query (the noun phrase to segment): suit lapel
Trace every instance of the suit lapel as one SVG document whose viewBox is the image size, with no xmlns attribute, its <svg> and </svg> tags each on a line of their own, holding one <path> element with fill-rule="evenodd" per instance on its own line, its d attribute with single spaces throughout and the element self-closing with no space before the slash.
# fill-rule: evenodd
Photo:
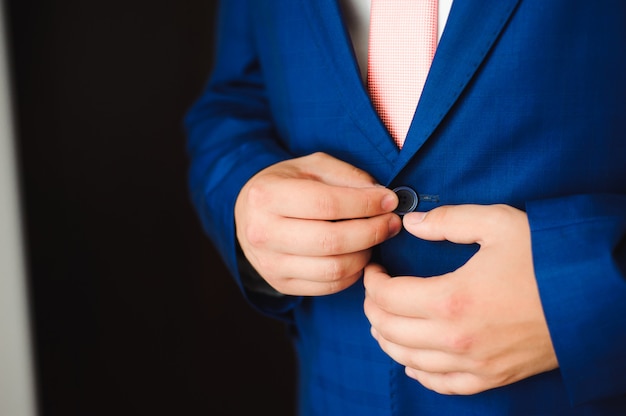
<svg viewBox="0 0 626 416">
<path fill-rule="evenodd" d="M 406 141 L 395 164 L 394 171 L 389 181 L 398 174 L 432 134 L 464 90 L 489 51 L 518 4 L 520 0 L 496 0 L 489 2 L 481 0 L 457 0 L 453 4 L 446 26 L 415 114 Z"/>
<path fill-rule="evenodd" d="M 521 0 L 496 0 L 489 2 L 482 0 L 458 0 L 454 2 L 406 141 L 400 153 L 373 107 L 360 75 L 347 30 L 342 20 L 341 11 L 337 0 L 299 0 L 309 20 L 311 30 L 318 45 L 319 52 L 336 78 L 338 91 L 347 111 L 363 134 L 374 151 L 384 158 L 386 163 L 378 165 L 381 171 L 371 173 L 380 178 L 387 178 L 389 183 L 401 171 L 432 134 L 464 90 L 482 62 L 508 20 Z"/>
<path fill-rule="evenodd" d="M 364 144 L 371 146 L 371 151 L 381 155 L 387 163 L 378 165 L 381 171 L 372 173 L 380 177 L 385 177 L 389 175 L 398 156 L 398 150 L 372 105 L 366 89 L 361 79 L 358 65 L 347 29 L 342 20 L 341 11 L 337 0 L 300 0 L 302 7 L 306 10 L 312 31 L 320 52 L 337 81 L 338 91 L 348 113 L 367 140 Z M 361 136 L 357 136 L 358 140 L 362 140 Z"/>
</svg>

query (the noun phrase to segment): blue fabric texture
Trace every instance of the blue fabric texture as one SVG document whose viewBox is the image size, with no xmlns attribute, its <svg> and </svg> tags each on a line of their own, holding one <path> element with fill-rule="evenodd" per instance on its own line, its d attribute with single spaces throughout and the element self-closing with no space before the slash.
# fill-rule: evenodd
<svg viewBox="0 0 626 416">
<path fill-rule="evenodd" d="M 189 178 L 191 196 L 204 227 L 248 299 L 259 311 L 290 323 L 299 360 L 300 415 L 617 415 L 626 413 L 626 167 L 626 2 L 619 0 L 459 0 L 454 3 L 403 150 L 399 152 L 374 111 L 360 76 L 340 10 L 335 0 L 228 0 L 221 2 L 216 63 L 207 87 L 186 115 L 191 163 Z M 239 189 L 257 172 L 278 161 L 322 151 L 361 168 L 389 187 L 404 185 L 439 198 L 419 205 L 422 210 L 450 204 L 507 204 L 526 210 L 530 220 L 535 273 L 560 369 L 473 396 L 445 396 L 429 391 L 404 375 L 404 369 L 384 354 L 372 338 L 363 311 L 364 290 L 360 282 L 336 295 L 313 298 L 255 296 L 244 289 L 238 267 L 233 208 Z M 477 247 L 422 241 L 404 232 L 376 248 L 374 256 L 393 275 L 433 276 L 458 268 L 475 252 Z"/>
</svg>

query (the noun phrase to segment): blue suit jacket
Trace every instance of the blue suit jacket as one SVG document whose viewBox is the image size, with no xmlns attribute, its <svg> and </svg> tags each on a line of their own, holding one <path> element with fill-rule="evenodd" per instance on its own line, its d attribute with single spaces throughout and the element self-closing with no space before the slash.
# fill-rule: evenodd
<svg viewBox="0 0 626 416">
<path fill-rule="evenodd" d="M 188 113 L 191 193 L 203 225 L 240 285 L 233 214 L 234 201 L 243 184 L 259 170 L 281 160 L 322 151 L 360 167 L 390 187 L 407 185 L 424 194 L 439 195 L 439 202 L 422 202 L 421 211 L 445 204 L 509 204 L 527 211 L 530 220 L 535 273 L 560 369 L 473 396 L 444 396 L 427 390 L 404 375 L 403 369 L 384 354 L 372 338 L 362 307 L 364 292 L 360 283 L 336 295 L 315 298 L 275 297 L 241 289 L 255 307 L 292 325 L 300 366 L 301 414 L 338 415 L 578 415 L 626 414 L 626 2 L 619 0 L 459 0 L 454 3 L 403 150 L 398 151 L 373 108 L 361 80 L 350 41 L 335 0 L 224 0 L 221 5 L 216 65 L 207 88 Z M 374 257 L 393 274 L 433 276 L 459 267 L 474 253 L 477 247 L 421 241 L 405 232 L 376 248 Z"/>
</svg>

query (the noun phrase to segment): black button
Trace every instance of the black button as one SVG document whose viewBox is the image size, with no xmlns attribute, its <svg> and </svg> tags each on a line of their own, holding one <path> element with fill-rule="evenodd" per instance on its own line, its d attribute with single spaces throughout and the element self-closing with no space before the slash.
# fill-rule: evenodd
<svg viewBox="0 0 626 416">
<path fill-rule="evenodd" d="M 401 186 L 394 189 L 393 190 L 398 197 L 399 201 L 398 206 L 394 212 L 399 215 L 403 215 L 407 213 L 415 211 L 418 205 L 420 200 L 418 194 L 414 190 L 409 187 L 405 186 Z"/>
</svg>

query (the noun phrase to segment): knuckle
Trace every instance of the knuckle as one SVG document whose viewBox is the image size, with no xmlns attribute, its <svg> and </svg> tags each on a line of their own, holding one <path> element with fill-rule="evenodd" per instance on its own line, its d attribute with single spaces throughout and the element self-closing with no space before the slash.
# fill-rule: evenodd
<svg viewBox="0 0 626 416">
<path fill-rule="evenodd" d="M 327 254 L 332 254 L 339 253 L 341 250 L 343 245 L 340 238 L 337 234 L 330 232 L 326 232 L 321 236 L 320 245 L 323 253 Z"/>
<path fill-rule="evenodd" d="M 503 204 L 497 204 L 492 206 L 491 214 L 487 217 L 490 221 L 490 224 L 495 227 L 499 226 L 503 224 L 508 224 L 510 220 L 511 220 L 515 213 L 515 209 L 513 207 Z"/>
<path fill-rule="evenodd" d="M 247 205 L 253 208 L 258 208 L 266 205 L 269 198 L 268 193 L 266 187 L 257 181 L 249 184 L 245 198 Z"/>
<path fill-rule="evenodd" d="M 361 271 L 364 266 L 365 257 L 361 256 L 360 253 L 346 256 L 327 257 L 324 270 L 323 271 L 322 280 L 328 283 L 337 282 L 342 288 L 358 279 L 361 275 Z"/>
<path fill-rule="evenodd" d="M 341 281 L 330 281 L 332 282 L 328 282 L 327 289 L 326 293 L 331 294 L 333 294 L 339 292 L 344 289 L 344 286 Z"/>
<path fill-rule="evenodd" d="M 491 214 L 490 217 L 495 224 L 502 223 L 502 221 L 508 219 L 506 218 L 510 216 L 510 212 L 505 205 L 499 204 L 495 205 L 493 205 L 493 209 Z"/>
<path fill-rule="evenodd" d="M 250 224 L 246 227 L 245 232 L 245 237 L 250 245 L 256 248 L 263 247 L 269 238 L 264 227 L 259 225 Z"/>
<path fill-rule="evenodd" d="M 455 321 L 462 317 L 466 311 L 469 303 L 466 297 L 460 294 L 456 293 L 452 293 L 443 298 L 439 303 L 439 312 L 444 319 L 451 321 Z"/>
<path fill-rule="evenodd" d="M 361 204 L 362 213 L 362 217 L 368 217 L 376 213 L 375 206 L 374 196 L 370 193 L 365 193 L 365 201 L 364 199 L 362 206 Z"/>
<path fill-rule="evenodd" d="M 386 234 L 385 230 L 382 229 L 383 225 L 378 225 L 380 226 L 375 227 L 372 233 L 371 232 L 372 238 L 372 240 L 369 246 L 370 247 L 372 247 L 380 243 L 384 240 L 384 237 Z"/>
<path fill-rule="evenodd" d="M 344 263 L 338 259 L 330 258 L 327 265 L 324 271 L 323 278 L 325 282 L 330 283 L 335 282 L 339 280 L 343 277 L 345 273 L 346 267 Z"/>
<path fill-rule="evenodd" d="M 317 200 L 317 206 L 318 210 L 323 218 L 332 219 L 339 219 L 339 208 L 336 200 L 329 195 L 321 195 Z"/>
<path fill-rule="evenodd" d="M 358 279 L 359 275 L 358 273 L 356 274 L 348 274 L 338 279 L 331 280 L 326 282 L 326 287 L 325 294 L 333 294 L 339 292 L 343 290 L 355 282 Z"/>
<path fill-rule="evenodd" d="M 319 151 L 318 151 L 309 155 L 309 158 L 314 162 L 318 162 L 321 160 L 328 158 L 328 156 L 325 152 Z"/>
<path fill-rule="evenodd" d="M 475 341 L 473 336 L 466 333 L 454 333 L 449 335 L 446 341 L 446 347 L 449 352 L 456 354 L 466 354 L 471 351 Z"/>
</svg>

